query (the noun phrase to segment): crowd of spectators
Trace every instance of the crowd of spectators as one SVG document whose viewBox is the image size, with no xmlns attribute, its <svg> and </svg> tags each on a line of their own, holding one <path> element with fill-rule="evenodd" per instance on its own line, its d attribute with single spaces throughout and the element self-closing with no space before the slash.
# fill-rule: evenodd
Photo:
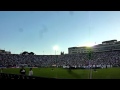
<svg viewBox="0 0 120 90">
<path fill-rule="evenodd" d="M 61 66 L 68 65 L 80 67 L 80 66 L 95 65 L 102 65 L 100 66 L 107 65 L 116 66 L 120 66 L 120 51 L 112 51 L 108 52 L 95 52 L 97 53 L 93 52 L 92 51 L 91 56 L 89 59 L 89 54 L 87 53 L 74 54 L 58 55 L 28 55 L 12 54 L 0 54 L 0 66 L 9 67 L 16 67 L 20 65 L 21 64 L 26 64 L 30 67 L 49 67 L 53 65 L 56 65 L 60 67 Z"/>
</svg>

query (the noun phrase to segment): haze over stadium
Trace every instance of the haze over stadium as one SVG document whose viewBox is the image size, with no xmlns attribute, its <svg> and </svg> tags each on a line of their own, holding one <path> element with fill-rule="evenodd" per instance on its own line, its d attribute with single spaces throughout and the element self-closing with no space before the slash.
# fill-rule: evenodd
<svg viewBox="0 0 120 90">
<path fill-rule="evenodd" d="M 0 45 L 0 49 L 10 50 L 13 54 L 14 53 L 18 54 L 23 51 L 33 52 L 36 54 L 46 54 L 46 55 L 55 54 L 55 52 L 52 48 L 56 45 L 59 46 L 59 51 L 58 49 L 57 54 L 60 54 L 61 50 L 68 54 L 68 47 L 78 46 L 82 46 L 87 45 L 91 43 L 94 44 L 94 43 L 98 44 L 102 42 L 102 41 L 115 39 L 120 40 L 119 34 L 120 36 L 120 12 L 116 11 L 106 11 L 108 12 L 102 11 L 104 12 L 100 11 L 99 12 L 95 11 L 1 11 L 0 14 L 0 39 L 1 43 Z"/>
</svg>

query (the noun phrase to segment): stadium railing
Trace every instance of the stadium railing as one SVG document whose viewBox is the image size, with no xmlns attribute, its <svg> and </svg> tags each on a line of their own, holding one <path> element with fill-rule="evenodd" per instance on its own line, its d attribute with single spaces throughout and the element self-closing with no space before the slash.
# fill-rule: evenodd
<svg viewBox="0 0 120 90">
<path fill-rule="evenodd" d="M 54 78 L 47 78 L 43 77 L 31 76 L 24 76 L 22 75 L 12 74 L 0 73 L 0 79 L 56 79 Z"/>
</svg>

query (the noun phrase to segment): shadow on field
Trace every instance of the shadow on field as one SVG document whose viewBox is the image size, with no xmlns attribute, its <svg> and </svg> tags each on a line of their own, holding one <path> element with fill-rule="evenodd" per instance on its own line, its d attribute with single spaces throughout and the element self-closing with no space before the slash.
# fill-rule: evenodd
<svg viewBox="0 0 120 90">
<path fill-rule="evenodd" d="M 71 70 L 68 70 L 68 73 L 74 77 L 76 78 L 80 78 L 80 75 L 77 74 Z"/>
</svg>

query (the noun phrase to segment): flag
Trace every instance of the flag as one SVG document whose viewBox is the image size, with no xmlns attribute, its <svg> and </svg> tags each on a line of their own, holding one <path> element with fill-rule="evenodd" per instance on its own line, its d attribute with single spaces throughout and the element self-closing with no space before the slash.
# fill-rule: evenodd
<svg viewBox="0 0 120 90">
<path fill-rule="evenodd" d="M 51 65 L 54 66 L 56 66 L 56 64 Z"/>
</svg>

